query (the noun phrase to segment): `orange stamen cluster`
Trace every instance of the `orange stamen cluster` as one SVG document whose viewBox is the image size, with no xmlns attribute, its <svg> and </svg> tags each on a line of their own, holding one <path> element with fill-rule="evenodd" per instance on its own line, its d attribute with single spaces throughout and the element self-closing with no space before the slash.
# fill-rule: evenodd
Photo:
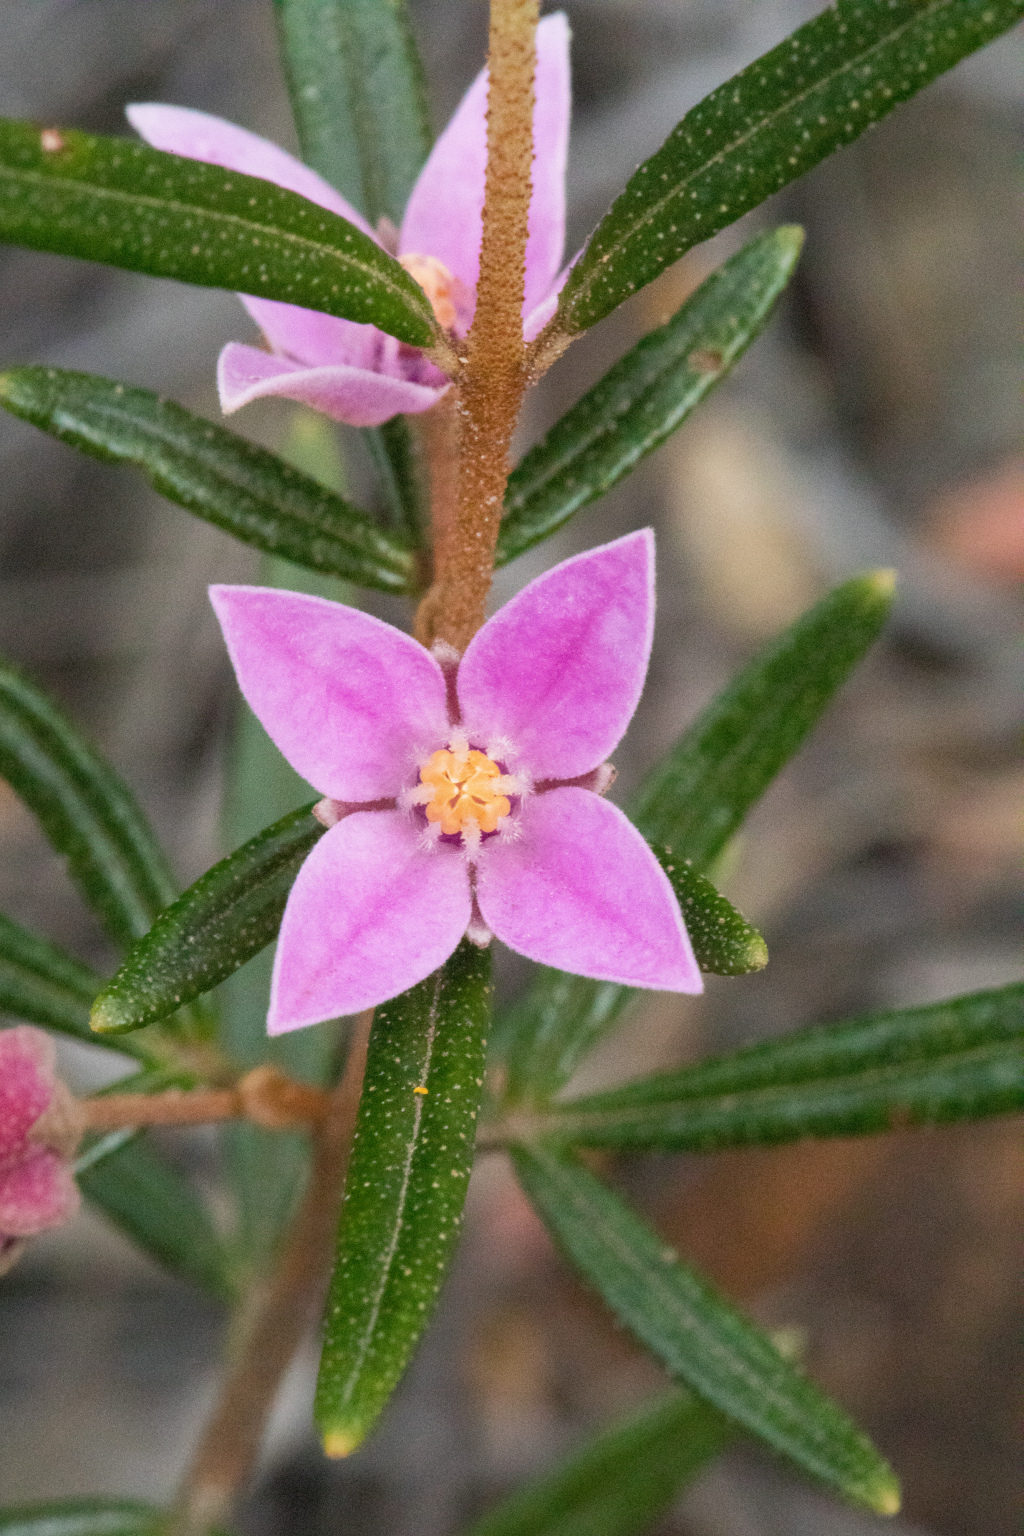
<svg viewBox="0 0 1024 1536">
<path fill-rule="evenodd" d="M 432 256 L 409 253 L 399 258 L 400 264 L 423 290 L 429 299 L 438 323 L 444 330 L 450 330 L 456 322 L 456 308 L 454 298 L 454 287 L 455 281 L 451 272 L 440 260 Z"/>
<path fill-rule="evenodd" d="M 428 823 L 439 823 L 441 834 L 488 833 L 495 832 L 499 821 L 510 814 L 510 801 L 503 792 L 508 782 L 498 765 L 477 749 L 455 751 L 442 749 L 435 752 L 420 769 L 420 782 L 434 793 L 424 807 Z"/>
</svg>

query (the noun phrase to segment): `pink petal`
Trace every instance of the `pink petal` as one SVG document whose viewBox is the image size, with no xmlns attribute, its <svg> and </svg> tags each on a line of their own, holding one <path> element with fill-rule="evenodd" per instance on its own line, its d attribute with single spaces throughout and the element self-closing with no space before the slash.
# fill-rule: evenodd
<svg viewBox="0 0 1024 1536">
<path fill-rule="evenodd" d="M 54 1090 L 55 1047 L 51 1038 L 42 1030 L 24 1025 L 0 1031 L 0 1166 L 6 1159 L 20 1154 L 30 1129 L 49 1106 Z"/>
<path fill-rule="evenodd" d="M 282 302 L 241 295 L 241 301 L 276 353 L 283 354 L 309 367 L 342 364 L 371 369 L 376 366 L 381 346 L 382 333 L 371 325 L 361 324 Z"/>
<path fill-rule="evenodd" d="M 473 293 L 478 277 L 486 160 L 486 125 L 487 75 L 483 70 L 475 79 L 443 133 L 439 136 L 414 186 L 405 211 L 399 241 L 399 255 L 411 253 L 435 256 Z"/>
<path fill-rule="evenodd" d="M 284 756 L 322 795 L 346 802 L 362 803 L 395 796 L 408 782 L 415 782 L 417 765 L 446 739 L 449 732 L 444 675 L 434 657 L 412 638 L 366 613 L 322 598 L 274 589 L 240 586 L 212 586 L 210 594 L 243 695 Z"/>
<path fill-rule="evenodd" d="M 558 299 L 570 272 L 582 250 L 558 275 L 554 283 L 539 303 L 532 310 L 526 311 L 524 305 L 524 341 L 528 343 L 534 339 L 553 316 L 558 306 Z"/>
<path fill-rule="evenodd" d="M 221 118 L 192 109 L 157 103 L 129 104 L 125 113 L 131 125 L 143 139 L 155 148 L 267 180 L 294 192 L 350 221 L 376 241 L 377 236 L 363 217 L 320 175 L 277 145 Z"/>
<path fill-rule="evenodd" d="M 332 418 L 359 427 L 377 426 L 399 413 L 420 413 L 432 407 L 449 388 L 415 383 L 391 375 L 342 364 L 310 368 L 296 362 L 238 343 L 227 343 L 218 360 L 218 388 L 223 412 L 230 414 L 260 397 L 277 396 L 301 402 Z"/>
<path fill-rule="evenodd" d="M 483 845 L 477 863 L 477 899 L 485 922 L 507 946 L 535 961 L 577 974 L 626 985 L 692 993 L 703 991 L 702 981 L 671 885 L 642 837 L 617 807 L 583 788 L 563 787 L 532 797 L 523 804 L 519 820 L 522 837 L 507 842 L 496 839 Z"/>
<path fill-rule="evenodd" d="M 0 1173 L 0 1233 L 5 1237 L 27 1237 L 63 1223 L 76 1213 L 80 1202 L 79 1192 L 69 1168 L 55 1152 L 45 1147 L 30 1148 L 21 1161 Z"/>
<path fill-rule="evenodd" d="M 565 191 L 571 106 L 571 85 L 569 61 L 570 28 L 563 12 L 546 17 L 538 26 L 535 88 L 533 181 L 526 258 L 524 316 L 528 316 L 548 295 L 558 273 L 565 245 Z"/>
<path fill-rule="evenodd" d="M 399 246 L 400 254 L 414 253 L 435 256 L 474 294 L 478 278 L 486 165 L 487 70 L 477 76 L 432 151 L 412 191 L 403 221 Z M 544 299 L 558 271 L 564 245 L 565 200 L 564 189 L 570 108 L 569 33 L 566 18 L 559 13 L 542 19 L 537 34 L 534 185 L 527 252 L 524 315 L 528 314 Z"/>
<path fill-rule="evenodd" d="M 368 811 L 349 814 L 323 837 L 303 864 L 289 897 L 278 941 L 267 1030 L 273 1035 L 374 1006 L 404 991 L 442 965 L 463 936 L 472 914 L 468 874 L 460 849 L 444 844 L 425 850 L 420 826 L 402 811 Z"/>
<path fill-rule="evenodd" d="M 643 530 L 563 562 L 528 585 L 495 614 L 472 639 L 459 667 L 457 688 L 463 720 L 474 745 L 502 738 L 516 750 L 508 766 L 527 768 L 536 780 L 573 778 L 598 766 L 621 740 L 642 691 L 652 641 L 654 606 L 654 544 L 652 531 Z"/>
</svg>

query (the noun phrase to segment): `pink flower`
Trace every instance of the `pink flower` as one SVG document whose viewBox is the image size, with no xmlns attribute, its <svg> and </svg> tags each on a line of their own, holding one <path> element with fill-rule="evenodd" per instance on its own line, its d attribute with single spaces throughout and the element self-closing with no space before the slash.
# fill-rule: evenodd
<svg viewBox="0 0 1024 1536">
<path fill-rule="evenodd" d="M 0 1032 L 0 1273 L 18 1257 L 27 1238 L 67 1221 L 78 1209 L 79 1193 L 68 1164 L 79 1138 L 73 1099 L 54 1074 L 55 1048 L 48 1034 L 30 1026 L 19 1026 Z"/>
<path fill-rule="evenodd" d="M 382 244 L 386 242 L 429 295 L 440 323 L 460 336 L 467 332 L 475 306 L 485 177 L 487 74 L 482 70 L 433 149 L 411 194 L 394 248 L 318 174 L 275 145 L 224 120 L 197 111 L 158 104 L 132 105 L 126 113 L 133 127 L 154 147 L 273 181 L 342 216 Z M 221 353 L 218 372 L 221 406 L 227 414 L 261 396 L 281 395 L 356 426 L 376 426 L 396 414 L 427 411 L 448 388 L 448 380 L 421 353 L 376 329 L 284 303 L 243 295 L 242 302 L 265 335 L 271 352 L 232 342 Z M 570 111 L 569 29 L 563 14 L 546 17 L 538 28 L 533 186 L 525 276 L 524 335 L 531 340 L 552 315 L 565 274 L 558 275 L 564 247 L 564 187 Z"/>
<path fill-rule="evenodd" d="M 612 776 L 606 762 L 633 715 L 645 679 L 653 627 L 653 534 L 646 530 L 570 559 L 529 584 L 478 631 L 461 659 L 447 646 L 430 653 L 410 637 L 363 612 L 315 597 L 256 587 L 217 586 L 210 593 L 244 697 L 289 762 L 326 797 L 317 811 L 330 828 L 301 867 L 282 918 L 267 1025 L 273 1035 L 375 1005 L 409 988 L 445 962 L 465 934 L 485 943 L 491 934 L 531 960 L 590 977 L 648 988 L 699 993 L 701 979 L 672 889 L 644 839 L 617 807 L 600 797 Z"/>
</svg>

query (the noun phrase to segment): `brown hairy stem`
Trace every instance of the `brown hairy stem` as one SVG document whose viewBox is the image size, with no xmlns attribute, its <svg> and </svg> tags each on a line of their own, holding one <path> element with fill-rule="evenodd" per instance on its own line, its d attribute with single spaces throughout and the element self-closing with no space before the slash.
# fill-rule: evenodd
<svg viewBox="0 0 1024 1536">
<path fill-rule="evenodd" d="M 483 622 L 508 472 L 508 451 L 527 380 L 522 327 L 526 249 L 532 180 L 535 41 L 539 0 L 491 0 L 489 41 L 488 152 L 479 277 L 474 321 L 466 340 L 465 365 L 454 391 L 459 428 L 458 478 L 453 517 L 435 539 L 435 584 L 423 602 L 416 629 L 428 643 L 438 637 L 461 651 Z"/>
<path fill-rule="evenodd" d="M 176 1126 L 201 1124 L 243 1117 L 270 1130 L 317 1124 L 326 1117 L 332 1097 L 319 1088 L 294 1081 L 274 1066 L 264 1065 L 246 1074 L 233 1088 L 184 1090 L 172 1089 L 157 1093 L 113 1093 L 77 1101 L 76 1110 L 82 1131 L 105 1132 L 128 1127 L 152 1125 Z"/>
<path fill-rule="evenodd" d="M 182 1490 L 171 1529 L 175 1536 L 203 1536 L 226 1520 L 237 1492 L 257 1461 L 263 1436 L 282 1378 L 302 1340 L 320 1312 L 326 1290 L 338 1216 L 363 1081 L 373 1010 L 366 1010 L 356 1021 L 343 1076 L 328 1100 L 327 1112 L 315 1129 L 309 1182 L 268 1286 L 254 1295 L 217 1405 L 207 1425 Z"/>
</svg>

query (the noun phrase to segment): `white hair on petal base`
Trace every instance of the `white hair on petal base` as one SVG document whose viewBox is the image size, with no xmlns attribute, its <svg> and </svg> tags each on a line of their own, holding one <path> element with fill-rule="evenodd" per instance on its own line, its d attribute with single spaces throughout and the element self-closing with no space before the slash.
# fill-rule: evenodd
<svg viewBox="0 0 1024 1536">
<path fill-rule="evenodd" d="M 494 937 L 493 933 L 475 911 L 464 936 L 479 949 L 487 948 Z"/>
<path fill-rule="evenodd" d="M 442 834 L 440 822 L 426 823 L 420 837 L 418 846 L 424 851 L 433 852 L 439 844 Z"/>
</svg>

